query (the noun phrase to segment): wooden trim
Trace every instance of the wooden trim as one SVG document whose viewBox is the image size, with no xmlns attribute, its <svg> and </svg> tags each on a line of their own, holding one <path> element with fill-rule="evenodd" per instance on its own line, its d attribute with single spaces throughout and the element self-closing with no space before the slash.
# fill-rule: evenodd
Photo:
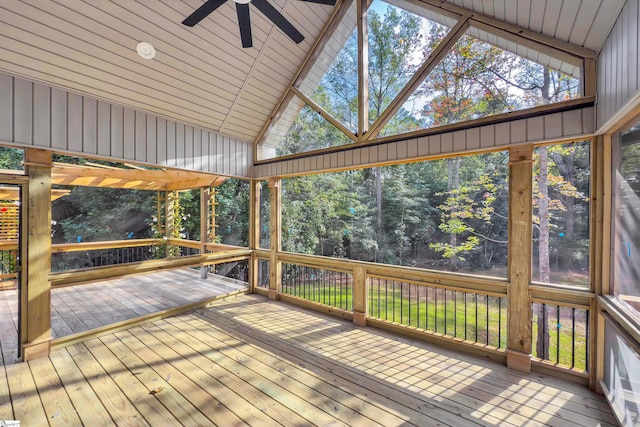
<svg viewBox="0 0 640 427">
<path fill-rule="evenodd" d="M 245 249 L 249 249 L 250 248 L 239 246 L 222 244 L 214 243 L 207 243 L 205 246 L 207 250 L 210 250 L 215 252 L 220 251 L 241 250 Z"/>
<path fill-rule="evenodd" d="M 282 235 L 281 231 L 282 225 L 282 212 L 281 208 L 282 182 L 280 178 L 274 178 L 269 180 L 268 184 L 270 192 L 270 281 L 270 290 L 276 293 L 281 292 L 282 279 L 281 275 L 282 269 L 282 264 L 278 257 L 279 252 L 281 252 L 281 243 Z"/>
<path fill-rule="evenodd" d="M 531 367 L 532 359 L 531 354 L 517 351 L 506 348 L 506 365 L 508 368 L 527 373 L 531 372 Z"/>
<path fill-rule="evenodd" d="M 513 366 L 526 372 L 530 371 L 530 364 L 523 364 L 524 359 L 518 354 L 531 354 L 532 337 L 531 312 L 531 300 L 529 286 L 531 280 L 532 240 L 532 198 L 533 194 L 532 181 L 532 175 L 533 145 L 528 145 L 510 149 L 509 178 L 509 208 L 508 241 L 510 242 L 508 250 L 508 267 L 510 283 L 508 287 L 508 317 L 507 348 L 513 352 L 507 354 L 508 361 L 511 353 L 517 360 L 507 362 L 509 366 Z"/>
<path fill-rule="evenodd" d="M 82 251 L 98 250 L 102 249 L 121 248 L 148 246 L 157 244 L 161 244 L 165 241 L 162 239 L 135 239 L 123 240 L 105 241 L 91 242 L 73 243 L 51 244 L 51 253 L 75 252 Z"/>
<path fill-rule="evenodd" d="M 531 363 L 532 371 L 541 373 L 589 387 L 589 373 L 585 371 L 570 368 L 559 365 L 549 361 L 536 358 L 532 358 Z"/>
<path fill-rule="evenodd" d="M 640 347 L 640 325 L 633 317 L 629 311 L 621 307 L 614 297 L 608 296 L 600 296 L 596 299 L 598 300 L 598 305 L 606 316 L 615 321 L 616 325 L 629 336 L 630 340 L 635 341 Z"/>
<path fill-rule="evenodd" d="M 246 290 L 240 290 L 220 295 L 200 301 L 152 313 L 101 327 L 54 339 L 51 343 L 52 350 L 56 350 L 91 339 L 110 334 L 137 326 L 139 325 L 174 316 L 197 309 L 210 306 L 214 302 L 220 301 L 247 294 Z"/>
<path fill-rule="evenodd" d="M 420 67 L 388 106 L 376 120 L 367 134 L 365 140 L 371 140 L 377 137 L 387 123 L 392 119 L 395 114 L 435 68 L 449 52 L 451 49 L 464 34 L 469 27 L 469 16 L 463 16 L 425 60 Z"/>
<path fill-rule="evenodd" d="M 195 255 L 177 258 L 152 260 L 124 264 L 112 266 L 108 266 L 50 274 L 49 278 L 53 286 L 57 287 L 90 282 L 146 273 L 148 272 L 212 264 L 247 258 L 251 255 L 251 250 L 234 250 L 228 251 Z"/>
<path fill-rule="evenodd" d="M 49 355 L 51 351 L 51 336 L 47 339 L 41 340 L 24 344 L 22 349 L 23 353 L 23 361 L 27 362 L 31 360 Z"/>
<path fill-rule="evenodd" d="M 258 286 L 259 266 L 259 261 L 254 250 L 258 249 L 260 242 L 260 223 L 261 181 L 257 180 L 250 180 L 249 213 L 249 247 L 252 251 L 249 268 L 249 283 L 252 294 Z"/>
<path fill-rule="evenodd" d="M 19 240 L 3 240 L 1 241 L 0 242 L 0 250 L 17 250 L 19 245 L 18 246 Z"/>
<path fill-rule="evenodd" d="M 348 137 L 354 142 L 358 142 L 357 136 L 347 128 L 338 120 L 330 114 L 319 105 L 310 98 L 308 97 L 298 89 L 294 87 L 290 89 L 304 102 L 311 108 L 319 114 L 326 120 Z"/>
<path fill-rule="evenodd" d="M 278 296 L 280 301 L 292 304 L 305 308 L 338 317 L 346 320 L 353 321 L 353 313 L 348 311 L 342 310 L 335 307 L 313 302 L 297 297 L 279 292 Z"/>
<path fill-rule="evenodd" d="M 541 302 L 547 302 L 558 305 L 569 306 L 573 306 L 577 308 L 584 308 L 589 309 L 592 301 L 596 298 L 596 294 L 587 289 L 582 290 L 577 288 L 572 288 L 568 286 L 551 285 L 547 284 L 531 283 L 529 289 L 532 299 Z"/>
<path fill-rule="evenodd" d="M 614 211 L 614 202 L 619 203 L 619 199 L 614 197 L 614 190 L 617 194 L 617 189 L 613 189 L 615 184 L 613 166 L 613 143 L 611 135 L 604 135 L 602 138 L 602 149 L 603 153 L 602 158 L 602 229 L 602 268 L 600 277 L 601 281 L 601 288 L 599 294 L 606 295 L 610 294 L 611 288 L 611 279 L 614 273 L 612 269 L 612 260 L 615 260 L 615 249 L 613 232 L 614 222 L 612 212 L 619 212 L 618 206 Z"/>
<path fill-rule="evenodd" d="M 583 85 L 582 96 L 596 96 L 597 92 L 597 61 L 592 58 L 584 58 L 582 68 L 582 79 Z"/>
<path fill-rule="evenodd" d="M 632 97 L 597 129 L 597 134 L 613 134 L 637 122 L 640 115 L 640 90 Z"/>
<path fill-rule="evenodd" d="M 367 12 L 369 4 L 368 0 L 356 0 L 357 41 L 358 67 L 358 141 L 364 140 L 365 134 L 368 130 L 369 126 L 369 93 L 368 89 L 369 81 L 368 38 L 368 27 Z"/>
<path fill-rule="evenodd" d="M 542 105 L 526 109 L 508 112 L 472 120 L 415 131 L 398 135 L 374 139 L 356 144 L 345 145 L 292 154 L 254 162 L 255 166 L 263 165 L 326 154 L 360 149 L 364 147 L 377 146 L 421 137 L 437 135 L 484 126 L 510 122 L 518 120 L 543 116 L 550 114 L 584 108 L 593 107 L 595 102 L 595 97 L 583 97 L 556 103 Z M 568 137 L 550 139 L 544 142 L 554 143 L 558 141 L 573 140 L 580 138 L 590 138 L 592 134 L 585 135 L 567 138 Z M 505 150 L 505 147 L 493 147 L 485 150 L 469 151 L 465 153 Z M 455 153 L 448 153 L 438 156 L 447 157 L 455 155 Z M 412 159 L 402 159 L 397 162 L 404 163 Z M 415 158 L 417 160 L 429 157 Z"/>
<path fill-rule="evenodd" d="M 592 356 L 593 361 L 591 365 L 594 369 L 593 376 L 595 380 L 595 384 L 593 384 L 593 388 L 597 393 L 604 394 L 602 386 L 604 379 L 605 367 L 604 363 L 605 349 L 605 318 L 601 311 L 599 301 L 595 302 L 596 309 L 594 314 L 596 315 L 596 346 L 593 347 Z"/>
<path fill-rule="evenodd" d="M 203 244 L 199 241 L 190 240 L 173 238 L 168 238 L 167 241 L 168 244 L 171 245 L 179 246 L 196 249 L 201 249 Z"/>
<path fill-rule="evenodd" d="M 290 89 L 294 87 L 299 87 L 301 81 L 305 79 L 316 63 L 315 62 L 322 52 L 351 6 L 353 0 L 341 0 L 339 4 L 334 10 L 315 42 L 291 81 L 287 90 L 283 93 L 278 102 L 272 111 L 270 118 L 266 121 L 256 137 L 254 141 L 254 146 L 259 146 L 263 144 L 265 137 L 270 129 L 281 116 L 286 109 L 294 94 Z M 259 150 L 254 150 L 254 161 L 258 161 Z"/>
</svg>

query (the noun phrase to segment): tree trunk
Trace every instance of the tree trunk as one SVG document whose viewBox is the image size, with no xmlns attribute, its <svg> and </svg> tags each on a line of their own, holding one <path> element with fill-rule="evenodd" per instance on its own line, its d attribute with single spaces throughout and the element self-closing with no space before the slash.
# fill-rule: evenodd
<svg viewBox="0 0 640 427">
<path fill-rule="evenodd" d="M 459 189 L 459 177 L 460 165 L 461 159 L 457 157 L 455 158 L 450 158 L 448 161 L 448 191 L 450 195 L 455 192 L 457 196 L 457 192 Z M 453 254 L 450 259 L 450 266 L 451 270 L 457 270 L 457 255 Z M 450 244 L 453 248 L 457 247 L 457 234 L 452 232 L 449 237 L 450 239 Z M 451 209 L 451 217 L 453 218 L 457 210 L 454 205 Z"/>
</svg>

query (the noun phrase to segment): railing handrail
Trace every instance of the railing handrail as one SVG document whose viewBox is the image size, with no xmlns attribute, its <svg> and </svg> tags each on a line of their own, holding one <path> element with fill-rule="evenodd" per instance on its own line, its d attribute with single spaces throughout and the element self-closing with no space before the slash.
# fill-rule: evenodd
<svg viewBox="0 0 640 427">
<path fill-rule="evenodd" d="M 184 239 L 172 238 L 168 238 L 167 241 L 169 245 L 172 245 L 186 247 L 195 249 L 199 249 L 202 247 L 202 243 L 199 241 Z"/>
<path fill-rule="evenodd" d="M 104 241 L 90 242 L 72 243 L 51 244 L 51 253 L 73 252 L 95 250 L 147 246 L 164 243 L 164 239 L 160 238 L 149 238 L 147 239 L 133 239 Z"/>
<path fill-rule="evenodd" d="M 18 240 L 12 239 L 10 240 L 0 240 L 0 250 L 17 250 L 18 248 Z"/>
</svg>

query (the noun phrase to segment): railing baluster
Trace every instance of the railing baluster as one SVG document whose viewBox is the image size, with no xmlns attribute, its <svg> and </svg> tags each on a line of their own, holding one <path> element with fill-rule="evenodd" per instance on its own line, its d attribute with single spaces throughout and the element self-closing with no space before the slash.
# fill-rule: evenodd
<svg viewBox="0 0 640 427">
<path fill-rule="evenodd" d="M 557 314 L 556 331 L 556 363 L 560 363 L 560 330 L 561 326 L 560 319 L 560 306 L 556 306 L 556 316 Z"/>
<path fill-rule="evenodd" d="M 485 295 L 486 307 L 486 344 L 489 345 L 489 296 Z"/>
</svg>

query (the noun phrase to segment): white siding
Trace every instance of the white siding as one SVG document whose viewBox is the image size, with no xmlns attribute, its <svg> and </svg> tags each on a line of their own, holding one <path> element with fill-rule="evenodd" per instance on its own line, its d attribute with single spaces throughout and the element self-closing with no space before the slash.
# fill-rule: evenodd
<svg viewBox="0 0 640 427">
<path fill-rule="evenodd" d="M 598 64 L 598 86 L 597 123 L 599 129 L 619 111 L 623 106 L 640 92 L 640 56 L 638 52 L 640 44 L 640 0 L 628 0 L 619 16 L 600 53 Z"/>
<path fill-rule="evenodd" d="M 252 174 L 253 144 L 157 117 L 153 115 L 100 101 L 0 73 L 0 142 L 18 146 L 43 148 L 83 156 L 96 156 L 117 161 L 134 161 L 159 166 L 179 167 L 230 176 L 248 177 Z M 224 155 L 214 158 L 215 152 Z"/>
<path fill-rule="evenodd" d="M 261 179 L 273 176 L 283 176 L 336 170 L 368 167 L 378 162 L 399 163 L 457 154 L 473 151 L 503 149 L 507 149 L 513 144 L 532 143 L 592 135 L 595 131 L 595 117 L 594 106 L 584 108 L 493 124 L 462 130 L 458 130 L 392 142 L 366 146 L 344 146 L 340 151 L 300 158 L 259 164 L 254 167 L 255 177 Z"/>
</svg>

